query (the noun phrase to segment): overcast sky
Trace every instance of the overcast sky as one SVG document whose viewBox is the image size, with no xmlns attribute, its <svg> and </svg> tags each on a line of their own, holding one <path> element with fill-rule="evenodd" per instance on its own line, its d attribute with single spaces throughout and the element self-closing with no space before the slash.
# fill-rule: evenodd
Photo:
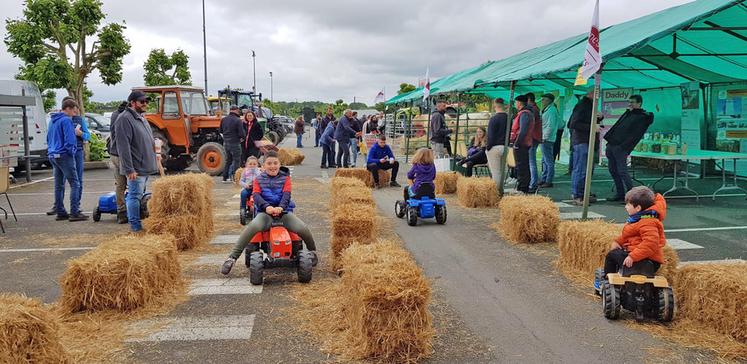
<svg viewBox="0 0 747 364">
<path fill-rule="evenodd" d="M 228 85 L 250 89 L 252 85 L 251 48 L 256 51 L 256 79 L 258 91 L 269 98 L 270 90 L 269 71 L 274 73 L 274 100 L 294 101 L 317 100 L 330 102 L 340 98 L 352 103 L 354 97 L 370 105 L 377 93 L 386 87 L 387 97 L 395 96 L 400 82 L 416 83 L 430 64 L 431 80 L 487 61 L 500 59 L 518 52 L 588 31 L 594 4 L 594 0 L 432 0 L 324 1 L 294 0 L 206 0 L 209 94 Z M 189 55 L 193 85 L 204 86 L 201 0 L 164 0 L 141 2 L 103 0 L 108 22 L 127 22 L 126 36 L 132 44 L 132 51 L 124 60 L 123 82 L 114 86 L 103 85 L 96 73 L 89 77 L 88 84 L 94 93 L 94 100 L 107 101 L 125 98 L 131 86 L 143 85 L 143 64 L 151 48 L 165 48 L 168 53 L 180 47 Z M 604 27 L 684 3 L 690 0 L 602 0 L 600 6 L 600 23 Z M 3 42 L 0 46 L 0 79 L 12 79 L 21 62 L 9 55 Z M 22 0 L 0 0 L 3 18 L 19 18 L 22 13 Z M 6 35 L 3 23 L 0 34 L 3 39 Z"/>
</svg>

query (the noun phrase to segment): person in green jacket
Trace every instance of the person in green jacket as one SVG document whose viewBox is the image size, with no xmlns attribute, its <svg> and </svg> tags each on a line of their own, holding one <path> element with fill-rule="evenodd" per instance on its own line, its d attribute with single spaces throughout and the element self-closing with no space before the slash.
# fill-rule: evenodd
<svg viewBox="0 0 747 364">
<path fill-rule="evenodd" d="M 555 172 L 554 147 L 557 136 L 557 131 L 562 124 L 561 117 L 556 105 L 554 104 L 555 96 L 549 93 L 543 95 L 541 100 L 542 108 L 542 139 L 541 143 L 542 163 L 542 173 L 540 179 L 539 187 L 544 188 L 548 188 L 553 187 L 553 180 Z"/>
</svg>

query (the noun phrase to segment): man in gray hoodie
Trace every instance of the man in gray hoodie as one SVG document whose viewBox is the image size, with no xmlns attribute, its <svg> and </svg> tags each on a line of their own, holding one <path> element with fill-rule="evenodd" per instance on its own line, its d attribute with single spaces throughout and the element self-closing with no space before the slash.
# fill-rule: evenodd
<svg viewBox="0 0 747 364">
<path fill-rule="evenodd" d="M 148 176 L 157 173 L 158 169 L 157 164 L 161 156 L 159 150 L 157 150 L 150 125 L 142 115 L 146 110 L 148 102 L 147 96 L 142 91 L 133 91 L 128 98 L 129 105 L 118 117 L 115 124 L 115 133 L 117 153 L 119 157 L 119 172 L 127 177 L 127 185 L 128 193 L 126 198 L 127 214 L 131 231 L 138 232 L 143 229 L 140 219 L 140 206 Z"/>
</svg>

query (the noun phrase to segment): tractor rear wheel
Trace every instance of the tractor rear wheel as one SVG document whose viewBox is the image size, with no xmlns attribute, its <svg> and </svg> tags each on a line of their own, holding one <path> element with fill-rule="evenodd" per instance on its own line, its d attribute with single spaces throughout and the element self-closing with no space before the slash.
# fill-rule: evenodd
<svg viewBox="0 0 747 364">
<path fill-rule="evenodd" d="M 298 276 L 298 281 L 301 283 L 309 283 L 312 279 L 312 272 L 313 262 L 312 253 L 305 249 L 299 251 L 297 272 Z"/>
<path fill-rule="evenodd" d="M 418 212 L 417 208 L 409 207 L 411 208 L 407 208 L 407 222 L 409 226 L 417 226 Z"/>
<path fill-rule="evenodd" d="M 439 224 L 445 224 L 447 219 L 447 211 L 446 206 L 436 206 L 435 208 L 435 212 L 436 222 Z"/>
<path fill-rule="evenodd" d="M 254 285 L 261 285 L 263 282 L 263 270 L 264 268 L 263 255 L 261 251 L 251 252 L 249 257 L 250 261 L 249 267 L 250 275 L 250 283 Z"/>
<path fill-rule="evenodd" d="M 96 222 L 100 221 L 101 217 L 101 213 L 99 208 L 98 206 L 94 209 L 93 213 L 92 218 L 94 222 Z"/>
<path fill-rule="evenodd" d="M 274 131 L 269 131 L 266 136 L 267 136 L 270 141 L 274 144 L 277 145 L 280 143 L 281 139 L 279 135 L 279 134 Z"/>
<path fill-rule="evenodd" d="M 197 156 L 197 161 L 199 170 L 212 176 L 216 176 L 221 174 L 226 166 L 226 152 L 222 145 L 214 142 L 207 142 L 198 149 Z"/>
<path fill-rule="evenodd" d="M 149 217 L 149 213 L 148 204 L 152 196 L 151 194 L 146 194 L 141 198 L 140 205 L 140 215 L 141 219 L 145 219 L 145 218 Z"/>
<path fill-rule="evenodd" d="M 399 200 L 395 202 L 395 215 L 399 218 L 403 218 L 405 215 L 407 207 L 406 205 L 406 201 L 400 200 Z"/>
<path fill-rule="evenodd" d="M 621 300 L 620 287 L 613 285 L 606 281 L 602 284 L 602 302 L 604 314 L 607 319 L 615 320 L 619 318 L 621 309 Z"/>
<path fill-rule="evenodd" d="M 657 293 L 658 295 L 658 315 L 657 319 L 661 322 L 672 322 L 674 315 L 675 303 L 673 291 L 671 287 L 664 288 L 659 288 Z"/>
</svg>

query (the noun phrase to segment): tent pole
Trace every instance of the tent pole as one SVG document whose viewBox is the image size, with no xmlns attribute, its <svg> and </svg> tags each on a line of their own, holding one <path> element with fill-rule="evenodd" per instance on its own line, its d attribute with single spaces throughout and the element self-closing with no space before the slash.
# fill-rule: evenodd
<svg viewBox="0 0 747 364">
<path fill-rule="evenodd" d="M 507 106 L 507 117 L 505 135 L 503 156 L 501 166 L 500 165 L 502 178 L 499 180 L 498 189 L 498 195 L 502 197 L 504 194 L 504 186 L 506 178 L 508 147 L 509 149 L 511 127 L 512 119 L 512 110 L 511 106 L 513 102 L 516 81 L 511 81 L 510 86 L 510 95 Z"/>
<path fill-rule="evenodd" d="M 592 177 L 592 171 L 594 160 L 594 152 L 596 143 L 597 121 L 597 109 L 599 100 L 601 80 L 601 66 L 595 75 L 594 91 L 589 135 L 588 152 L 586 164 L 586 171 L 585 186 L 583 200 L 582 220 L 586 220 L 588 216 L 589 199 Z"/>
<path fill-rule="evenodd" d="M 405 144 L 406 142 L 405 149 L 405 163 L 407 164 L 409 161 L 409 148 L 410 140 L 412 132 L 412 115 L 411 117 L 412 106 L 413 102 L 411 100 L 410 106 L 407 111 L 407 119 L 406 130 L 404 130 L 405 136 Z"/>
<path fill-rule="evenodd" d="M 430 128 L 431 112 L 431 104 L 430 95 L 429 97 L 425 99 L 425 101 L 427 105 L 427 114 L 426 135 L 426 148 L 430 148 L 430 140 L 431 132 Z"/>
<path fill-rule="evenodd" d="M 456 127 L 455 138 L 453 147 L 452 152 L 453 155 L 456 155 L 458 148 L 459 131 L 460 125 L 460 110 L 459 105 L 460 97 L 460 93 L 457 93 L 457 103 L 456 101 L 457 107 L 457 116 Z"/>
</svg>

